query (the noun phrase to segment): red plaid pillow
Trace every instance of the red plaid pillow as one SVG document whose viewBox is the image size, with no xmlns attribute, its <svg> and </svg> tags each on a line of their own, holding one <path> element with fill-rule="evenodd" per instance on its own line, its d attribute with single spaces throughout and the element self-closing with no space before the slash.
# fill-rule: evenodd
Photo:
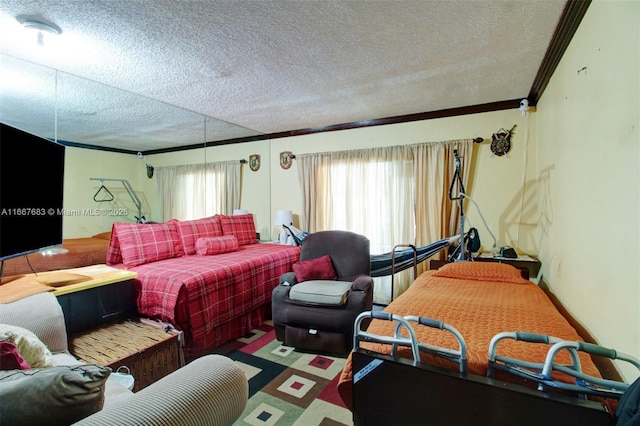
<svg viewBox="0 0 640 426">
<path fill-rule="evenodd" d="M 122 258 L 120 249 L 120 245 L 115 227 L 115 222 L 112 227 L 111 235 L 107 252 L 106 257 L 106 265 L 116 265 L 122 263 Z"/>
<path fill-rule="evenodd" d="M 164 259 L 182 256 L 184 253 L 176 227 L 176 220 L 171 220 L 167 222 L 158 224 L 148 224 L 114 223 L 114 232 L 117 236 L 119 242 L 120 250 L 124 266 L 129 267 L 152 262 Z"/>
<path fill-rule="evenodd" d="M 185 254 L 190 255 L 196 254 L 196 243 L 198 238 L 203 237 L 215 237 L 222 236 L 223 233 L 219 217 L 217 215 L 210 217 L 187 221 L 177 221 L 177 228 Z"/>
<path fill-rule="evenodd" d="M 199 255 L 213 255 L 236 251 L 239 246 L 238 239 L 234 236 L 228 235 L 230 236 L 208 237 L 202 237 L 197 239 L 195 246 L 196 253 Z"/>
<path fill-rule="evenodd" d="M 225 236 L 231 235 L 236 237 L 240 246 L 243 245 L 258 243 L 253 216 L 250 212 L 249 214 L 243 215 L 228 216 L 224 215 L 219 216 L 221 221 L 222 229 Z"/>
</svg>

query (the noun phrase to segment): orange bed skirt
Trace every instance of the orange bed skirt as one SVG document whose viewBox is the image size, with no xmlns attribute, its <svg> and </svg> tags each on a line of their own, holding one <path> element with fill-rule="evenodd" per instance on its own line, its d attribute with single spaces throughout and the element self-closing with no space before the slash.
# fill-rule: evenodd
<svg viewBox="0 0 640 426">
<path fill-rule="evenodd" d="M 444 322 L 456 328 L 462 335 L 467 345 L 468 373 L 485 376 L 487 372 L 489 347 L 492 337 L 498 333 L 517 331 L 544 334 L 566 340 L 582 340 L 578 333 L 558 311 L 542 289 L 532 283 L 521 278 L 518 270 L 508 265 L 482 262 L 466 262 L 452 265 L 448 270 L 428 271 L 420 275 L 405 293 L 392 302 L 384 311 L 404 316 L 412 315 L 426 317 Z M 530 362 L 543 363 L 550 345 L 505 340 L 498 345 L 498 354 Z M 458 349 L 458 343 L 450 333 L 416 324 L 414 328 L 418 340 L 424 343 L 450 349 Z M 352 408 L 352 383 L 351 356 L 349 356 L 338 383 L 339 393 L 347 406 Z M 384 336 L 392 336 L 397 323 L 378 319 L 371 322 L 366 332 Z M 584 373 L 597 377 L 602 377 L 588 354 L 579 353 Z M 421 363 L 457 369 L 457 365 L 445 360 L 421 353 Z M 362 343 L 362 348 L 385 354 L 390 352 L 389 345 L 374 343 Z M 412 358 L 410 349 L 402 348 L 397 351 L 400 356 Z M 560 363 L 570 363 L 570 358 L 563 352 L 556 360 Z"/>
</svg>

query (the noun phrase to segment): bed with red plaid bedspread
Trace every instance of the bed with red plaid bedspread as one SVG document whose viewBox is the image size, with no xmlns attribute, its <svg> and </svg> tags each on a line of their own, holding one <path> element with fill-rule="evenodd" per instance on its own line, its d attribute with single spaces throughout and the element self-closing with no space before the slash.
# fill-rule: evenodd
<svg viewBox="0 0 640 426">
<path fill-rule="evenodd" d="M 108 263 L 116 264 L 138 273 L 136 302 L 139 315 L 171 323 L 185 333 L 185 356 L 197 356 L 209 352 L 223 343 L 247 334 L 250 330 L 262 324 L 270 312 L 272 291 L 279 283 L 279 276 L 292 270 L 292 264 L 299 260 L 300 247 L 252 241 L 226 250 L 227 244 L 210 244 L 223 237 L 201 234 L 196 238 L 189 232 L 190 240 L 181 238 L 188 234 L 179 226 L 186 222 L 170 221 L 160 225 L 114 224 Z M 219 252 L 205 255 L 185 253 L 194 251 L 186 246 L 208 238 L 208 247 L 221 247 Z M 134 246 L 136 253 L 127 252 Z"/>
<path fill-rule="evenodd" d="M 279 276 L 292 270 L 292 264 L 299 259 L 299 247 L 295 247 L 276 244 L 260 243 L 240 247 L 237 251 L 211 256 L 186 256 L 149 263 L 132 268 L 138 273 L 139 293 L 137 297 L 137 307 L 141 315 L 168 321 L 185 331 L 185 352 L 188 356 L 208 351 L 231 339 L 244 335 L 264 321 L 264 314 L 269 312 L 272 290 L 279 285 Z"/>
</svg>

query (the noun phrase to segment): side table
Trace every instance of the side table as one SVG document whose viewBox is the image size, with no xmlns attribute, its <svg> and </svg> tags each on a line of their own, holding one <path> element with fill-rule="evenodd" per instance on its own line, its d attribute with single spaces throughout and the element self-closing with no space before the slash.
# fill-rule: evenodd
<svg viewBox="0 0 640 426">
<path fill-rule="evenodd" d="M 476 261 L 483 261 L 504 263 L 512 265 L 521 270 L 526 270 L 527 272 L 525 279 L 537 280 L 538 274 L 541 267 L 541 262 L 537 259 L 533 257 L 525 255 L 520 255 L 516 258 L 497 257 L 490 253 L 481 253 L 473 259 Z"/>
</svg>

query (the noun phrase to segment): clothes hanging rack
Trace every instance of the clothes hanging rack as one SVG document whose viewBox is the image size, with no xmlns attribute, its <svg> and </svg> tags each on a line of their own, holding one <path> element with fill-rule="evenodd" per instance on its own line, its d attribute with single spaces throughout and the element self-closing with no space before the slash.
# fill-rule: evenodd
<svg viewBox="0 0 640 426">
<path fill-rule="evenodd" d="M 98 190 L 94 196 L 94 201 L 110 201 L 114 199 L 112 194 L 104 185 L 104 181 L 113 181 L 122 183 L 122 184 L 136 207 L 138 212 L 136 218 L 138 222 L 143 222 L 144 219 L 141 213 L 141 209 L 142 205 L 140 200 L 133 189 L 131 185 L 128 181 L 124 179 L 106 178 L 90 178 L 90 180 L 95 180 L 101 182 L 101 186 Z M 96 200 L 96 196 L 103 190 L 104 190 L 111 195 L 111 200 Z"/>
</svg>

